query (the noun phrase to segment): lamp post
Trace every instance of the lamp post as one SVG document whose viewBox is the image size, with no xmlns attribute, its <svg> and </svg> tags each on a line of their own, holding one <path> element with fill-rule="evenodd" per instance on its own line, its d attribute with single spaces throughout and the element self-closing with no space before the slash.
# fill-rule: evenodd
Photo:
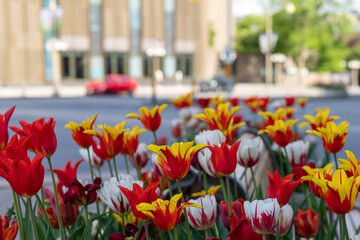
<svg viewBox="0 0 360 240">
<path fill-rule="evenodd" d="M 152 104 L 156 104 L 157 103 L 156 90 L 157 78 L 156 73 L 158 69 L 159 71 L 160 65 L 160 57 L 162 57 L 166 55 L 166 49 L 162 47 L 151 47 L 146 50 L 146 53 L 148 56 L 153 58 L 153 68 L 152 87 L 152 98 L 151 100 Z"/>
<path fill-rule="evenodd" d="M 48 6 L 42 8 L 40 16 L 41 27 L 45 37 L 46 37 L 45 50 L 51 52 L 51 74 L 52 82 L 54 89 L 54 96 L 59 96 L 59 86 L 61 83 L 61 66 L 60 51 L 67 50 L 67 43 L 63 42 L 58 39 L 60 23 L 63 15 L 63 9 L 57 5 L 56 0 L 50 0 Z"/>
<path fill-rule="evenodd" d="M 348 66 L 351 70 L 351 85 L 357 87 L 359 86 L 358 79 L 358 75 L 360 67 L 360 61 L 358 60 L 352 60 L 348 62 Z"/>
<path fill-rule="evenodd" d="M 282 73 L 282 68 L 283 64 L 286 60 L 286 56 L 284 54 L 280 53 L 273 53 L 270 58 L 273 63 L 274 61 L 275 65 L 275 83 L 279 84 L 283 84 Z"/>
</svg>

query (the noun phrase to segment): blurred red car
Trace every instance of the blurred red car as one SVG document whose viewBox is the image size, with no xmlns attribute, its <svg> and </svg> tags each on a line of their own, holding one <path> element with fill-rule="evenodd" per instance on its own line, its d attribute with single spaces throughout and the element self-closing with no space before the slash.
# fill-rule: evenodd
<svg viewBox="0 0 360 240">
<path fill-rule="evenodd" d="M 123 74 L 109 74 L 105 75 L 105 81 L 89 81 L 86 85 L 86 91 L 87 95 L 104 94 L 116 94 L 122 92 L 128 92 L 131 97 L 137 88 L 138 87 L 138 83 L 135 79 L 130 77 L 130 76 Z"/>
</svg>

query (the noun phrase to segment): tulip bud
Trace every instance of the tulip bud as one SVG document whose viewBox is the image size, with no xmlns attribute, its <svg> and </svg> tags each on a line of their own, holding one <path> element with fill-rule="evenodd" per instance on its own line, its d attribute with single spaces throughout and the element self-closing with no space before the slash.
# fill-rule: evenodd
<svg viewBox="0 0 360 240">
<path fill-rule="evenodd" d="M 264 145 L 260 137 L 257 137 L 253 139 L 242 139 L 237 152 L 237 158 L 240 165 L 244 167 L 251 167 L 255 165 L 259 160 L 262 152 L 264 148 Z"/>
<path fill-rule="evenodd" d="M 201 197 L 195 200 L 192 199 L 187 202 L 197 203 L 204 208 L 186 208 L 187 215 L 189 222 L 190 225 L 197 230 L 204 230 L 208 229 L 213 226 L 216 220 L 217 210 L 217 205 L 215 197 L 213 196 L 206 195 L 205 197 Z"/>
<path fill-rule="evenodd" d="M 226 139 L 223 133 L 219 130 L 207 130 L 200 133 L 195 136 L 195 140 L 196 144 L 199 144 L 204 143 L 210 145 L 219 145 L 224 142 L 226 141 Z"/>
<path fill-rule="evenodd" d="M 295 232 L 298 236 L 306 238 L 310 238 L 316 236 L 320 230 L 321 228 L 321 218 L 319 213 L 315 215 L 315 211 L 312 209 L 308 209 L 305 211 L 300 210 L 302 209 L 298 209 L 297 214 L 294 219 L 294 224 Z"/>
</svg>

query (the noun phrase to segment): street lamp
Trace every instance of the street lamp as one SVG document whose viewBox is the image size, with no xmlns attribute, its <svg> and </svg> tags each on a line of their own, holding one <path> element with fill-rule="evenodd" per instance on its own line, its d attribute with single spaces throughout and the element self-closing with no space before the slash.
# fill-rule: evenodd
<svg viewBox="0 0 360 240">
<path fill-rule="evenodd" d="M 156 86 L 157 78 L 156 73 L 157 71 L 160 67 L 160 57 L 162 57 L 166 55 L 166 49 L 162 47 L 151 47 L 146 50 L 147 57 L 148 56 L 153 58 L 153 69 L 152 88 L 152 104 L 156 104 L 157 103 L 156 92 Z"/>
<path fill-rule="evenodd" d="M 282 78 L 282 68 L 283 64 L 286 60 L 286 56 L 284 54 L 280 53 L 275 53 L 271 55 L 271 61 L 275 63 L 275 83 L 280 84 L 282 84 L 283 83 Z"/>
<path fill-rule="evenodd" d="M 266 42 L 262 44 L 268 46 L 264 49 L 267 51 L 262 51 L 265 55 L 265 81 L 268 85 L 272 83 L 272 72 L 271 53 L 274 48 L 275 48 L 277 39 L 277 35 L 274 35 L 273 30 L 273 16 L 285 9 L 285 10 L 288 14 L 292 14 L 294 13 L 296 9 L 294 4 L 290 3 L 275 11 L 273 11 L 272 6 L 266 9 L 265 16 L 265 24 L 266 29 L 265 36 L 265 40 L 261 40 Z M 259 38 L 260 42 L 261 45 L 261 41 Z"/>
<path fill-rule="evenodd" d="M 351 70 L 351 78 L 352 86 L 356 86 L 357 87 L 359 86 L 358 79 L 358 74 L 360 67 L 360 61 L 358 60 L 352 60 L 348 62 L 348 66 Z"/>
<path fill-rule="evenodd" d="M 54 96 L 59 96 L 59 90 L 58 88 L 61 83 L 61 68 L 60 51 L 63 51 L 67 49 L 67 44 L 58 39 L 60 23 L 63 15 L 63 9 L 57 5 L 56 0 L 50 0 L 48 7 L 43 7 L 40 14 L 41 29 L 46 37 L 45 50 L 50 52 L 51 54 L 52 81 L 54 89 Z"/>
</svg>

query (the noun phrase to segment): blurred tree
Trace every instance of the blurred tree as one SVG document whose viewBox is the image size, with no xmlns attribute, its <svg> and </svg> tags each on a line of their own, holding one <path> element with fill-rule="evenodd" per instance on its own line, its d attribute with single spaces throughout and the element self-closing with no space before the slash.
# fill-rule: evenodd
<svg viewBox="0 0 360 240">
<path fill-rule="evenodd" d="M 273 31 L 278 34 L 278 41 L 274 52 L 281 52 L 292 58 L 300 69 L 306 66 L 309 70 L 340 72 L 344 70 L 340 63 L 348 58 L 352 52 L 347 43 L 355 34 L 355 28 L 354 23 L 351 19 L 351 0 L 269 0 L 275 12 L 273 16 Z M 265 21 L 263 16 L 248 16 L 237 23 L 236 42 L 235 50 L 246 52 L 260 52 L 259 48 L 258 39 L 259 34 L 265 31 Z M 288 3 L 293 3 L 296 7 L 296 11 L 292 15 L 288 14 L 284 11 L 280 11 L 276 13 L 277 9 L 280 9 Z M 264 8 L 269 6 L 264 4 Z"/>
</svg>

